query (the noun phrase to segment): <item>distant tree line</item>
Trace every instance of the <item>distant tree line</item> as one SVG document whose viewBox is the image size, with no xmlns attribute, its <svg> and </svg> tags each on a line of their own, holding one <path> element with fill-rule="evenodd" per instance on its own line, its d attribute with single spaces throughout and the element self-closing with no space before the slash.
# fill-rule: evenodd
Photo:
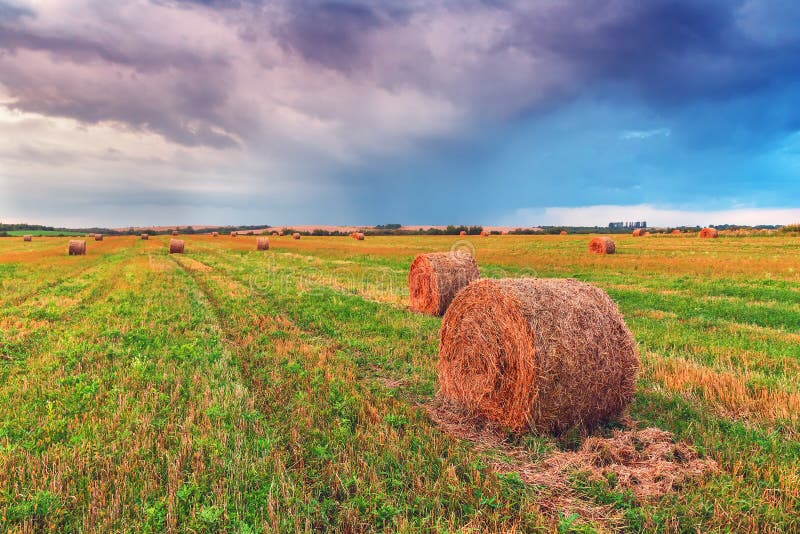
<svg viewBox="0 0 800 534">
<path fill-rule="evenodd" d="M 248 225 L 208 227 L 197 229 L 191 226 L 179 226 L 169 227 L 162 230 L 128 228 L 124 230 L 96 227 L 74 228 L 58 227 L 21 223 L 12 224 L 6 223 L 0 223 L 0 236 L 7 236 L 9 231 L 28 231 L 64 232 L 64 234 L 53 234 L 66 236 L 70 233 L 97 233 L 111 236 L 120 235 L 138 235 L 144 233 L 151 235 L 170 235 L 174 229 L 183 234 L 203 234 L 215 231 L 221 232 L 242 231 L 253 231 L 271 227 L 267 225 Z"/>
<path fill-rule="evenodd" d="M 15 224 L 0 223 L 0 237 L 7 237 L 11 231 L 49 232 L 56 236 L 65 236 L 76 233 L 98 233 L 111 236 L 118 235 L 137 235 L 144 233 L 151 235 L 170 235 L 174 229 L 183 234 L 207 234 L 213 232 L 228 233 L 234 231 L 248 235 L 262 234 L 267 235 L 280 230 L 287 235 L 294 233 L 310 236 L 347 236 L 350 232 L 338 230 L 332 231 L 320 228 L 311 230 L 296 230 L 290 227 L 276 227 L 265 225 L 211 226 L 196 229 L 191 226 L 179 226 L 169 227 L 162 230 L 130 228 L 123 230 L 96 227 L 86 228 L 72 228 L 27 224 L 23 223 Z M 484 230 L 484 226 L 450 225 L 444 228 L 424 227 L 403 229 L 402 224 L 392 223 L 361 229 L 367 236 L 390 235 L 460 235 L 462 231 L 469 235 L 479 235 Z M 630 232 L 630 227 L 582 226 L 544 226 L 535 228 L 516 228 L 507 232 L 513 235 L 526 235 L 559 234 L 564 231 L 573 234 L 588 234 L 601 233 L 626 234 Z M 764 225 L 752 226 L 724 224 L 710 226 L 719 230 L 774 230 L 779 229 L 784 232 L 800 232 L 800 225 Z M 701 229 L 697 226 L 679 226 L 651 230 L 654 232 L 661 231 L 669 232 L 676 229 L 686 232 L 695 232 Z M 496 229 L 491 234 L 501 234 Z"/>
</svg>

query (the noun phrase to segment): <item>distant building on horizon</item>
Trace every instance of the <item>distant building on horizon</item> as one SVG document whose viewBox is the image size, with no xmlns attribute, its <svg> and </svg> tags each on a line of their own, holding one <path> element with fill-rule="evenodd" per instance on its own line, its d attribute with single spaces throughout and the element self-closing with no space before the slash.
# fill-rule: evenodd
<svg viewBox="0 0 800 534">
<path fill-rule="evenodd" d="M 611 222 L 608 224 L 609 229 L 631 229 L 646 228 L 647 226 L 646 221 L 638 221 L 634 222 Z"/>
</svg>

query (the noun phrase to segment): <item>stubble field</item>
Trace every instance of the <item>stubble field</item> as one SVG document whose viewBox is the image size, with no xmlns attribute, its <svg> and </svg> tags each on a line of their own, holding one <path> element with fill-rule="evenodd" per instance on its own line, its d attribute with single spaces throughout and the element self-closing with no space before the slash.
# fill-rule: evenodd
<svg viewBox="0 0 800 534">
<path fill-rule="evenodd" d="M 168 255 L 168 236 L 143 241 L 129 236 L 87 241 L 87 257 L 67 257 L 67 238 L 0 238 L 0 531 L 259 532 L 288 531 L 595 531 L 800 531 L 800 238 L 787 236 L 704 239 L 685 236 L 615 237 L 618 254 L 608 257 L 587 254 L 587 236 L 371 237 L 359 242 L 345 237 L 271 237 L 271 251 L 256 252 L 255 237 L 185 236 L 186 255 Z M 523 473 L 535 472 L 550 456 L 579 447 L 585 436 L 509 436 L 490 447 L 445 433 L 428 414 L 435 392 L 439 319 L 412 313 L 407 308 L 407 269 L 416 253 L 449 250 L 454 246 L 473 248 L 484 277 L 572 277 L 604 288 L 620 308 L 640 347 L 642 366 L 627 425 L 665 429 L 717 464 L 718 470 L 678 485 L 662 497 L 646 499 L 618 486 L 615 479 L 589 480 L 579 469 L 563 474 L 563 485 L 529 484 Z"/>
</svg>

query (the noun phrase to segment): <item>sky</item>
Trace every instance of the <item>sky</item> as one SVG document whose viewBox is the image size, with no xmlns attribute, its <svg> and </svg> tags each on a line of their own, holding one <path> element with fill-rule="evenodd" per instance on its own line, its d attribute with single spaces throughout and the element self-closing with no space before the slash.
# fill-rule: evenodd
<svg viewBox="0 0 800 534">
<path fill-rule="evenodd" d="M 291 0 L 119 0 L 0 0 L 0 222 L 25 222 L 66 226 L 208 224 L 362 224 L 605 225 L 611 221 L 647 220 L 650 225 L 781 224 L 800 222 L 800 2 L 793 0 L 388 0 L 371 2 Z"/>
</svg>

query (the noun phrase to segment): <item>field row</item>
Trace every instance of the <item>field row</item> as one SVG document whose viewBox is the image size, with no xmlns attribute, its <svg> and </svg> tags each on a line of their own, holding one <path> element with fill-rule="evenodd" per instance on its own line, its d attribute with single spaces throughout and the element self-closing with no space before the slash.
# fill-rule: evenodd
<svg viewBox="0 0 800 534">
<path fill-rule="evenodd" d="M 0 529 L 179 531 L 438 530 L 525 531 L 537 528 L 583 529 L 785 531 L 800 530 L 800 238 L 692 240 L 681 238 L 617 238 L 617 255 L 600 258 L 587 253 L 585 236 L 422 237 L 273 239 L 270 252 L 256 252 L 254 238 L 187 236 L 185 255 L 167 255 L 167 237 L 113 238 L 89 243 L 87 257 L 67 257 L 64 238 L 0 241 Z M 610 480 L 601 483 L 572 472 L 559 487 L 524 484 L 518 473 L 538 466 L 553 454 L 575 448 L 582 437 L 512 437 L 487 449 L 443 432 L 427 413 L 435 392 L 439 319 L 408 312 L 407 270 L 415 253 L 449 249 L 461 240 L 473 246 L 483 277 L 574 277 L 604 288 L 618 304 L 642 351 L 642 370 L 630 415 L 635 428 L 662 427 L 718 463 L 718 471 L 655 500 L 639 499 Z"/>
</svg>

